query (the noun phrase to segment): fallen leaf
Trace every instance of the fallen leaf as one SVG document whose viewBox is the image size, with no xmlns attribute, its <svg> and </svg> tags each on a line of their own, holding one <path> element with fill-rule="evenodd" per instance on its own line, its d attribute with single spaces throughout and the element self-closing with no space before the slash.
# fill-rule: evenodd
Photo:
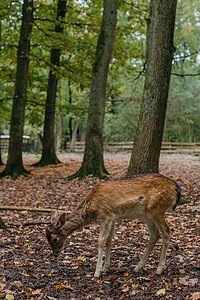
<svg viewBox="0 0 200 300">
<path fill-rule="evenodd" d="M 165 288 L 158 290 L 156 293 L 156 295 L 165 295 L 166 291 L 166 289 Z"/>
<path fill-rule="evenodd" d="M 55 289 L 59 289 L 64 288 L 69 290 L 73 290 L 73 288 L 69 285 L 65 284 L 67 285 L 57 285 L 53 288 Z"/>
<path fill-rule="evenodd" d="M 181 274 L 185 274 L 185 269 L 179 269 L 179 271 Z"/>
<path fill-rule="evenodd" d="M 128 292 L 129 291 L 129 287 L 127 286 L 126 286 L 122 288 L 122 292 Z"/>
<path fill-rule="evenodd" d="M 43 289 L 38 289 L 34 291 L 31 293 L 34 295 L 40 294 L 40 293 L 42 290 Z"/>
<path fill-rule="evenodd" d="M 185 276 L 187 277 L 183 277 L 179 279 L 179 282 L 184 285 L 189 286 L 195 286 L 198 282 L 198 278 L 194 278 L 190 279 L 189 276 Z"/>
<path fill-rule="evenodd" d="M 15 282 L 11 282 L 10 285 L 17 286 L 19 288 L 20 288 L 24 285 L 19 281 L 13 281 Z"/>
<path fill-rule="evenodd" d="M 191 298 L 189 299 L 193 300 L 197 300 L 200 299 L 200 292 L 196 292 L 191 294 Z"/>
<path fill-rule="evenodd" d="M 9 300 L 13 300 L 14 298 L 15 297 L 11 294 L 6 294 L 6 298 L 5 299 Z"/>
</svg>

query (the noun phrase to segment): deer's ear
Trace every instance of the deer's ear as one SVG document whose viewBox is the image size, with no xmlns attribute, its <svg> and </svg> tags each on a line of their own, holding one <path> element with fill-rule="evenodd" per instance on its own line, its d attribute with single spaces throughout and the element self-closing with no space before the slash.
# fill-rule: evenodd
<svg viewBox="0 0 200 300">
<path fill-rule="evenodd" d="M 56 223 L 58 220 L 58 214 L 56 210 L 52 215 L 51 218 L 51 223 Z"/>
<path fill-rule="evenodd" d="M 64 225 L 66 221 L 66 214 L 64 213 L 62 214 L 61 214 L 58 220 L 59 222 L 59 227 L 65 226 Z"/>
</svg>

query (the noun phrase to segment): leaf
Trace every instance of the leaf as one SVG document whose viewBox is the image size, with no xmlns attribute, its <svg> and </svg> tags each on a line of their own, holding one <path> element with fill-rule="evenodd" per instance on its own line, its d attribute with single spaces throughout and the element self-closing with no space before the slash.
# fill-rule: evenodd
<svg viewBox="0 0 200 300">
<path fill-rule="evenodd" d="M 129 287 L 127 286 L 122 288 L 122 292 L 124 292 L 124 293 L 129 291 Z"/>
<path fill-rule="evenodd" d="M 64 288 L 69 290 L 73 290 L 73 288 L 69 285 L 65 284 L 67 285 L 57 285 L 53 288 L 55 289 L 59 289 Z"/>
<path fill-rule="evenodd" d="M 40 293 L 42 290 L 43 289 L 38 289 L 34 291 L 31 293 L 34 295 L 40 294 Z"/>
<path fill-rule="evenodd" d="M 156 295 L 165 295 L 166 291 L 166 289 L 165 288 L 158 290 L 156 293 Z"/>
<path fill-rule="evenodd" d="M 191 294 L 191 298 L 189 299 L 193 300 L 197 300 L 200 299 L 200 292 L 196 292 Z"/>
<path fill-rule="evenodd" d="M 20 288 L 24 285 L 19 281 L 13 281 L 15 282 L 10 282 L 10 285 L 17 286 L 19 288 Z"/>
<path fill-rule="evenodd" d="M 187 277 L 183 277 L 179 279 L 179 282 L 184 285 L 189 286 L 195 286 L 198 282 L 198 278 L 194 278 L 190 279 L 189 276 L 185 276 Z"/>
<path fill-rule="evenodd" d="M 6 294 L 6 298 L 5 299 L 9 300 L 13 300 L 14 298 L 15 297 L 11 294 Z"/>
</svg>

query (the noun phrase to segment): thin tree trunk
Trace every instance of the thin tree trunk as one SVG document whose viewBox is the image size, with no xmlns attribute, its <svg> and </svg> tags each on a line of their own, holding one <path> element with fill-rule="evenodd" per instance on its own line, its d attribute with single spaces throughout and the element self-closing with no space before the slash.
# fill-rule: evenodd
<svg viewBox="0 0 200 300">
<path fill-rule="evenodd" d="M 60 162 L 56 155 L 55 148 L 54 128 L 55 120 L 55 108 L 57 88 L 58 82 L 58 78 L 57 73 L 59 68 L 61 51 L 60 48 L 51 48 L 51 58 L 52 70 L 50 70 L 49 75 L 47 91 L 47 96 L 45 113 L 44 132 L 43 143 L 42 156 L 39 162 L 34 165 L 39 166 L 43 166 L 51 164 L 57 164 Z M 59 33 L 63 33 L 62 20 L 64 19 L 66 10 L 66 0 L 59 0 L 58 3 L 56 22 L 55 28 L 55 32 Z"/>
<path fill-rule="evenodd" d="M 172 61 L 174 51 L 173 40 L 176 9 L 177 0 L 170 0 L 166 1 L 158 0 L 151 0 L 150 9 L 150 14 L 148 22 L 147 39 L 146 64 L 146 76 L 141 109 L 131 158 L 128 170 L 128 175 L 153 172 L 158 173 L 159 159 L 163 133 L 167 103 Z"/>
<path fill-rule="evenodd" d="M 61 110 L 60 109 L 59 121 L 57 137 L 56 146 L 57 151 L 60 151 L 61 149 L 62 143 L 63 127 L 63 114 Z"/>
<path fill-rule="evenodd" d="M 1 148 L 1 138 L 0 140 L 0 165 L 3 165 L 2 157 L 1 152 L 2 151 Z"/>
<path fill-rule="evenodd" d="M 69 104 L 72 104 L 72 96 L 71 83 L 69 78 L 68 82 L 69 94 Z M 69 138 L 70 142 L 71 144 L 72 134 L 72 120 L 73 120 L 71 116 L 69 122 L 69 126 L 70 140 Z"/>
<path fill-rule="evenodd" d="M 79 121 L 77 120 L 75 124 L 74 130 L 73 131 L 71 140 L 70 145 L 70 152 L 74 152 L 75 150 L 75 144 L 77 131 L 78 129 Z"/>
<path fill-rule="evenodd" d="M 59 151 L 61 150 L 62 141 L 63 129 L 63 115 L 62 110 L 63 109 L 59 108 L 59 118 L 58 127 L 56 141 L 56 150 Z M 58 96 L 59 102 L 61 105 L 61 97 L 60 92 Z M 60 88 L 60 81 L 58 83 Z"/>
<path fill-rule="evenodd" d="M 27 94 L 28 70 L 29 63 L 30 43 L 30 35 L 32 31 L 33 17 L 33 0 L 24 0 L 22 18 L 22 25 L 21 27 L 20 38 L 17 56 L 17 67 L 15 88 L 12 112 L 10 132 L 10 136 L 8 154 L 8 158 L 6 166 L 4 170 L 0 175 L 1 177 L 3 176 L 10 175 L 13 179 L 21 175 L 19 174 L 25 174 L 29 173 L 24 168 L 22 160 L 22 153 L 23 131 L 25 110 Z"/>
<path fill-rule="evenodd" d="M 77 173 L 69 177 L 69 179 L 76 177 L 83 178 L 90 174 L 97 177 L 102 178 L 108 173 L 105 168 L 103 157 L 103 128 L 105 109 L 105 103 L 106 87 L 108 71 L 112 53 L 117 19 L 117 12 L 118 0 L 104 0 L 104 8 L 102 22 L 96 50 L 95 59 L 92 72 L 92 78 L 90 94 L 90 100 L 88 116 L 87 130 L 85 148 L 84 156 L 81 168 Z"/>
<path fill-rule="evenodd" d="M 1 137 L 0 139 L 0 165 L 3 165 L 2 157 L 1 152 Z M 1 19 L 0 21 L 0 55 L 1 53 Z M 0 133 L 1 135 L 1 130 Z"/>
</svg>

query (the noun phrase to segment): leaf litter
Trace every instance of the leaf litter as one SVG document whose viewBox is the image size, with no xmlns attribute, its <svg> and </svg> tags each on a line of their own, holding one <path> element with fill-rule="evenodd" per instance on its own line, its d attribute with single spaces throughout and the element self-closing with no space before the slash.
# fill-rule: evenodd
<svg viewBox="0 0 200 300">
<path fill-rule="evenodd" d="M 67 240 L 64 250 L 58 259 L 51 259 L 50 250 L 45 237 L 45 225 L 41 224 L 24 227 L 20 226 L 0 231 L 0 298 L 5 299 L 99 299 L 200 299 L 200 281 L 199 277 L 200 267 L 200 218 L 199 214 L 200 198 L 200 159 L 191 155 L 169 155 L 163 154 L 160 161 L 160 173 L 177 181 L 182 188 L 182 198 L 186 203 L 176 208 L 175 214 L 167 213 L 167 219 L 171 229 L 171 239 L 167 257 L 166 269 L 161 276 L 155 274 L 161 252 L 161 240 L 157 243 L 143 271 L 138 274 L 134 273 L 134 268 L 142 254 L 148 242 L 148 233 L 144 224 L 139 220 L 130 221 L 122 220 L 117 224 L 111 252 L 111 270 L 97 279 L 93 278 L 97 258 L 98 226 L 91 226 L 75 232 Z M 30 167 L 35 160 L 25 159 L 25 167 L 31 171 L 31 176 L 27 177 L 22 176 L 14 181 L 7 177 L 0 180 L 0 205 L 39 207 L 46 208 L 68 210 L 74 209 L 78 203 L 84 199 L 89 192 L 101 180 L 89 176 L 83 181 L 76 180 L 67 181 L 66 177 L 77 171 L 81 164 L 82 154 L 77 153 L 72 155 L 66 154 L 61 156 L 62 164 L 40 168 Z M 51 214 L 39 212 L 1 210 L 1 216 L 6 224 L 13 223 L 21 224 L 29 222 L 48 222 Z M 105 163 L 112 179 L 125 176 L 131 153 L 105 153 Z"/>
</svg>

